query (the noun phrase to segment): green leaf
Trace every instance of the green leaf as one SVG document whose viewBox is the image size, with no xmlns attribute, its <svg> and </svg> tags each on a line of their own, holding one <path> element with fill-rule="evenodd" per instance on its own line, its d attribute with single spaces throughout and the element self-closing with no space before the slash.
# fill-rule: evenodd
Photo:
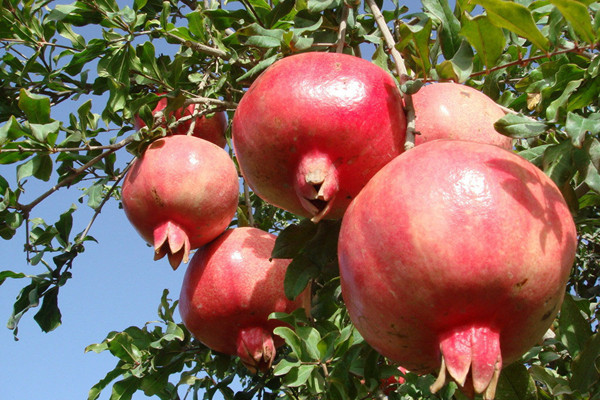
<svg viewBox="0 0 600 400">
<path fill-rule="evenodd" d="M 453 58 L 458 51 L 462 44 L 459 34 L 461 27 L 460 23 L 453 13 L 449 5 L 448 0 L 423 0 L 422 3 L 425 10 L 441 22 L 441 27 L 437 30 L 440 40 L 443 55 L 446 60 Z"/>
<path fill-rule="evenodd" d="M 51 146 L 55 144 L 56 138 L 61 125 L 60 121 L 55 121 L 45 124 L 30 124 L 31 131 L 33 136 L 38 142 L 50 145 Z"/>
<path fill-rule="evenodd" d="M 570 141 L 565 141 L 560 144 L 548 147 L 544 153 L 542 164 L 542 168 L 547 175 L 554 181 L 559 188 L 563 187 L 564 184 L 570 180 L 574 173 L 573 160 L 573 148 Z"/>
<path fill-rule="evenodd" d="M 238 82 L 243 81 L 243 80 L 258 74 L 271 65 L 280 57 L 276 54 L 266 59 L 262 60 L 236 80 Z"/>
<path fill-rule="evenodd" d="M 55 286 L 44 292 L 42 305 L 39 311 L 34 315 L 34 319 L 44 332 L 49 332 L 61 325 L 61 313 L 58 306 L 58 299 L 59 287 Z"/>
<path fill-rule="evenodd" d="M 296 3 L 296 0 L 282 0 L 277 3 L 269 13 L 264 20 L 265 25 L 270 28 L 274 27 L 278 22 L 282 20 L 292 12 Z"/>
<path fill-rule="evenodd" d="M 410 25 L 402 22 L 398 27 L 398 33 L 402 39 L 402 40 L 397 43 L 396 48 L 401 52 L 405 47 L 409 47 L 411 51 L 411 58 L 417 69 L 415 73 L 419 76 L 427 77 L 431 68 L 430 55 L 430 50 L 429 46 L 432 27 L 432 20 L 430 19 L 425 20 L 416 25 Z"/>
<path fill-rule="evenodd" d="M 568 111 L 567 115 L 565 129 L 575 147 L 581 148 L 585 139 L 586 133 L 593 135 L 600 133 L 600 114 L 596 113 L 587 118 Z"/>
<path fill-rule="evenodd" d="M 466 41 L 462 41 L 462 44 L 451 60 L 444 61 L 436 66 L 436 71 L 438 72 L 440 79 L 447 79 L 462 83 L 469 79 L 473 68 L 473 54 L 471 46 Z"/>
<path fill-rule="evenodd" d="M 21 181 L 29 176 L 33 176 L 41 180 L 45 181 L 49 180 L 53 170 L 53 166 L 51 157 L 46 154 L 37 154 L 29 160 L 23 164 L 17 166 L 17 177 L 18 181 Z"/>
<path fill-rule="evenodd" d="M 507 136 L 518 139 L 535 137 L 545 133 L 548 127 L 544 122 L 536 121 L 528 117 L 521 114 L 516 114 L 508 113 L 494 124 L 495 129 L 499 132 Z"/>
<path fill-rule="evenodd" d="M 529 373 L 526 367 L 521 363 L 517 362 L 505 367 L 502 371 L 497 385 L 495 400 L 537 400 L 537 391 L 535 382 Z"/>
<path fill-rule="evenodd" d="M 25 113 L 29 122 L 32 123 L 45 124 L 50 122 L 50 100 L 48 97 L 30 93 L 27 89 L 21 88 L 18 104 L 19 108 Z"/>
<path fill-rule="evenodd" d="M 301 362 L 298 360 L 291 361 L 286 359 L 282 359 L 273 369 L 273 373 L 275 376 L 279 376 L 287 374 L 291 369 L 300 366 Z"/>
<path fill-rule="evenodd" d="M 73 203 L 68 211 L 60 215 L 59 220 L 54 224 L 58 232 L 60 240 L 62 241 L 62 244 L 66 246 L 67 243 L 69 243 L 69 238 L 73 224 L 73 218 L 72 214 L 77 208 Z"/>
<path fill-rule="evenodd" d="M 307 7 L 308 5 L 308 10 L 312 13 L 319 13 L 329 8 L 333 8 L 338 2 L 338 0 L 308 0 Z"/>
<path fill-rule="evenodd" d="M 308 285 L 310 281 L 318 276 L 321 269 L 304 254 L 301 254 L 296 256 L 288 266 L 284 280 L 284 288 L 285 294 L 288 299 L 293 300 L 303 292 Z"/>
<path fill-rule="evenodd" d="M 556 121 L 559 117 L 559 113 L 561 109 L 565 108 L 569 99 L 570 95 L 580 86 L 583 80 L 575 80 L 568 82 L 566 86 L 559 97 L 555 100 L 547 107 L 546 112 L 546 118 L 550 121 Z"/>
<path fill-rule="evenodd" d="M 549 0 L 557 8 L 580 38 L 582 40 L 590 44 L 594 43 L 596 36 L 593 29 L 590 14 L 585 4 L 579 1 L 573 0 Z"/>
<path fill-rule="evenodd" d="M 313 370 L 319 366 L 316 365 L 301 365 L 296 368 L 292 368 L 285 376 L 283 382 L 286 386 L 291 387 L 298 387 L 304 385 L 307 381 L 311 375 Z"/>
<path fill-rule="evenodd" d="M 88 393 L 88 400 L 94 400 L 98 399 L 103 389 L 104 389 L 114 380 L 123 374 L 124 371 L 120 368 L 120 362 L 116 368 L 108 372 L 104 378 L 102 379 L 91 388 Z"/>
<path fill-rule="evenodd" d="M 572 377 L 570 383 L 572 388 L 581 392 L 584 393 L 591 389 L 592 385 L 597 385 L 600 381 L 600 372 L 597 366 L 597 362 L 600 357 L 600 333 L 596 333 L 588 338 L 581 349 L 580 353 L 574 359 L 572 363 Z"/>
<path fill-rule="evenodd" d="M 494 67 L 502 55 L 506 42 L 504 34 L 501 28 L 497 27 L 490 22 L 490 18 L 486 15 L 479 15 L 473 18 L 466 14 L 462 23 L 462 27 L 460 32 L 469 42 L 475 49 L 480 59 L 488 69 Z"/>
<path fill-rule="evenodd" d="M 483 7 L 486 11 L 490 19 L 490 22 L 498 27 L 507 29 L 528 40 L 534 45 L 540 49 L 545 51 L 549 50 L 550 42 L 540 31 L 537 26 L 529 9 L 520 3 L 502 0 L 473 0 L 473 2 Z"/>
<path fill-rule="evenodd" d="M 276 327 L 273 331 L 274 334 L 284 339 L 286 343 L 296 355 L 299 359 L 302 354 L 302 341 L 294 331 L 288 327 L 283 326 L 279 327 Z"/>
<path fill-rule="evenodd" d="M 131 400 L 132 396 L 138 389 L 140 385 L 140 380 L 135 377 L 131 376 L 123 380 L 117 382 L 113 385 L 110 400 Z"/>
<path fill-rule="evenodd" d="M 19 138 L 25 135 L 26 133 L 25 131 L 14 116 L 11 116 L 7 122 L 0 128 L 0 146 L 2 146 L 6 143 Z"/>
<path fill-rule="evenodd" d="M 278 48 L 281 44 L 281 40 L 273 37 L 267 36 L 263 36 L 255 35 L 249 37 L 246 42 L 247 45 L 265 48 Z"/>
<path fill-rule="evenodd" d="M 271 258 L 277 258 L 290 259 L 296 257 L 305 246 L 308 241 L 316 234 L 318 226 L 309 219 L 304 219 L 296 224 L 292 224 L 285 228 L 278 236 L 271 254 Z"/>
<path fill-rule="evenodd" d="M 18 279 L 28 276 L 22 273 L 16 273 L 12 271 L 8 270 L 4 270 L 6 271 L 0 271 L 0 285 L 2 285 L 7 278 Z"/>
<path fill-rule="evenodd" d="M 576 302 L 574 298 L 570 294 L 566 294 L 562 305 L 558 320 L 559 327 L 558 336 L 559 340 L 565 345 L 572 357 L 579 355 L 585 344 L 592 334 L 590 326 Z"/>
</svg>

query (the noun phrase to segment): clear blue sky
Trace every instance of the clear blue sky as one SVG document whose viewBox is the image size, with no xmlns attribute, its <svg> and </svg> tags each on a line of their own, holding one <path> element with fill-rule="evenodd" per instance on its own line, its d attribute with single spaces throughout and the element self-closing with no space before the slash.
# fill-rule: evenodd
<svg viewBox="0 0 600 400">
<path fill-rule="evenodd" d="M 116 201 L 110 201 L 105 205 L 90 234 L 100 243 L 89 242 L 84 253 L 77 257 L 72 272 L 74 277 L 60 290 L 59 303 L 62 313 L 62 326 L 50 333 L 43 333 L 32 318 L 37 310 L 30 311 L 21 320 L 19 327 L 19 341 L 13 341 L 13 332 L 3 327 L 10 315 L 14 301 L 21 288 L 29 283 L 29 279 L 7 280 L 0 289 L 0 399 L 21 400 L 41 399 L 48 400 L 85 399 L 90 388 L 115 366 L 117 359 L 109 353 L 84 353 L 85 346 L 102 341 L 111 330 L 121 331 L 131 325 L 140 326 L 156 319 L 157 309 L 163 289 L 169 289 L 171 299 L 177 299 L 186 266 L 182 264 L 177 271 L 173 271 L 166 260 L 153 261 L 153 252 L 132 228 Z M 92 215 L 91 209 L 77 201 L 82 192 L 74 188 L 60 190 L 35 209 L 34 214 L 53 224 L 71 203 L 78 206 L 72 232 L 77 233 L 84 229 Z M 40 268 L 26 265 L 23 247 L 25 232 L 23 228 L 12 241 L 0 240 L 0 271 L 7 270 L 36 274 L 41 272 Z M 27 185 L 27 191 L 22 198 L 24 202 L 35 198 L 53 185 L 53 181 Z M 52 111 L 52 118 L 66 121 L 69 112 L 76 110 L 85 98 Z M 15 171 L 14 166 L 0 166 L 0 174 L 8 180 L 14 189 Z M 412 0 L 409 6 L 413 12 L 420 11 L 420 4 Z M 110 386 L 99 397 L 107 400 L 110 396 Z M 94 112 L 100 112 L 99 99 L 94 99 Z M 143 392 L 138 392 L 133 399 L 144 399 Z M 83 33 L 88 41 L 91 35 L 76 28 L 77 33 Z M 125 162 L 129 155 L 121 154 Z M 119 1 L 124 5 L 131 2 Z M 58 1 L 67 4 L 72 1 Z"/>
</svg>

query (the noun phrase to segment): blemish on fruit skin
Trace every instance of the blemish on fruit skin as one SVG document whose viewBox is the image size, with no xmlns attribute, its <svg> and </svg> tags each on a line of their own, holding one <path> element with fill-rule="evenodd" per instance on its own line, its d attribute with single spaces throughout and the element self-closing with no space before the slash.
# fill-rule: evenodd
<svg viewBox="0 0 600 400">
<path fill-rule="evenodd" d="M 164 201 L 162 199 L 158 193 L 156 188 L 154 187 L 152 187 L 151 192 L 153 198 L 156 204 L 160 207 L 164 207 L 165 205 Z"/>
<path fill-rule="evenodd" d="M 528 280 L 528 278 L 526 278 L 522 281 L 515 284 L 517 285 L 515 285 L 517 289 L 521 289 L 527 282 Z"/>
</svg>

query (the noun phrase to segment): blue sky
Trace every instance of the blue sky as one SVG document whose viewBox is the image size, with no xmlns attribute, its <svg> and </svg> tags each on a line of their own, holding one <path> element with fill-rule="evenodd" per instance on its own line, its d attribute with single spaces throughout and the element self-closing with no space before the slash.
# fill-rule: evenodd
<svg viewBox="0 0 600 400">
<path fill-rule="evenodd" d="M 99 243 L 88 242 L 84 253 L 77 257 L 72 271 L 74 277 L 60 290 L 59 303 L 62 313 L 62 326 L 50 333 L 43 333 L 32 318 L 36 310 L 31 311 L 22 318 L 19 327 L 19 341 L 14 341 L 12 331 L 0 326 L 0 399 L 21 400 L 42 399 L 47 400 L 86 399 L 90 388 L 115 366 L 117 359 L 108 353 L 84 353 L 85 346 L 102 341 L 111 330 L 121 331 L 131 325 L 140 326 L 155 319 L 163 288 L 170 290 L 170 298 L 177 300 L 186 265 L 182 265 L 177 271 L 173 271 L 166 260 L 153 261 L 153 252 L 132 228 L 115 200 L 106 203 L 90 233 Z M 72 233 L 82 232 L 92 215 L 91 209 L 77 201 L 82 192 L 76 188 L 60 190 L 34 209 L 34 214 L 53 224 L 71 203 L 78 205 Z M 40 272 L 40 267 L 27 266 L 23 246 L 25 233 L 22 229 L 12 241 L 0 241 L 0 269 L 36 274 Z M 14 301 L 21 288 L 30 282 L 26 279 L 16 280 L 8 279 L 0 288 L 0 321 L 5 324 L 10 315 Z M 46 191 L 54 183 L 50 182 L 30 183 L 22 199 L 26 202 Z M 66 103 L 59 109 L 53 109 L 52 118 L 66 121 L 69 113 L 77 109 L 86 99 Z M 14 187 L 15 175 L 14 166 L 0 166 L 0 172 Z M 100 112 L 100 100 L 93 99 L 95 112 Z M 110 387 L 101 394 L 101 399 L 109 399 Z M 147 398 L 140 391 L 133 399 Z M 120 154 L 125 162 L 130 155 Z M 83 33 L 88 41 L 91 33 Z M 418 11 L 419 7 L 411 7 L 412 11 Z M 71 1 L 58 1 L 66 5 Z M 119 1 L 124 5 L 131 2 Z"/>
</svg>

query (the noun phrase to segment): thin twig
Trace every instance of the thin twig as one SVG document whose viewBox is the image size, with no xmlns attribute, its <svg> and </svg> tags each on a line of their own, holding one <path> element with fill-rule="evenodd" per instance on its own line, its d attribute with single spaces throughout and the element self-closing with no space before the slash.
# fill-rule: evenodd
<svg viewBox="0 0 600 400">
<path fill-rule="evenodd" d="M 344 3 L 342 11 L 342 15 L 339 27 L 338 35 L 337 39 L 336 52 L 338 53 L 342 53 L 344 49 L 345 43 L 345 39 L 347 27 L 347 22 L 349 15 L 349 7 Z"/>
<path fill-rule="evenodd" d="M 371 10 L 378 26 L 383 35 L 384 39 L 393 59 L 401 85 L 405 83 L 411 79 L 408 73 L 403 59 L 400 53 L 395 47 L 396 43 L 390 30 L 386 23 L 385 19 L 376 4 L 374 0 L 365 0 Z M 402 93 L 406 112 L 407 124 L 405 144 L 404 144 L 406 151 L 414 147 L 415 137 L 415 115 L 414 108 L 411 96 L 405 93 Z"/>
<path fill-rule="evenodd" d="M 244 193 L 244 197 L 247 209 L 247 212 L 248 222 L 251 227 L 254 227 L 254 221 L 251 202 L 250 199 L 250 194 L 248 185 L 246 181 L 244 179 L 243 185 Z"/>
<path fill-rule="evenodd" d="M 85 238 L 89 232 L 98 215 L 100 214 L 103 207 L 108 200 L 108 199 L 112 197 L 112 194 L 118 186 L 118 185 L 132 165 L 131 161 L 125 168 L 117 177 L 114 183 L 111 187 L 107 192 L 102 201 L 99 205 L 94 211 L 94 215 L 92 217 L 90 221 L 82 233 L 78 237 L 75 242 L 81 243 Z"/>
<path fill-rule="evenodd" d="M 105 158 L 122 148 L 134 140 L 135 135 L 132 135 L 119 142 L 109 146 L 107 146 L 108 150 L 95 157 L 77 169 L 68 177 L 64 179 L 48 190 L 30 203 L 25 205 L 17 204 L 17 209 L 26 215 L 36 206 L 48 197 L 63 187 L 69 185 L 80 175 L 86 171 L 86 170 Z"/>
</svg>

